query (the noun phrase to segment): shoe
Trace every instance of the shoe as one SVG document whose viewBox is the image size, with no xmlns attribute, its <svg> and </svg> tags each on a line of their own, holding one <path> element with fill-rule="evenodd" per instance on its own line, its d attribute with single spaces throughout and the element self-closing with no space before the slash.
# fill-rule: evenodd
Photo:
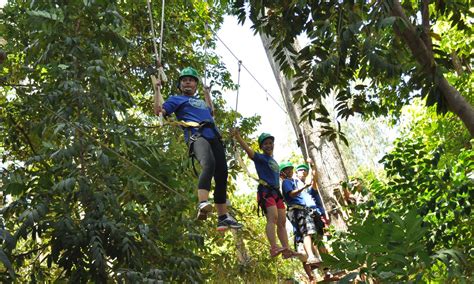
<svg viewBox="0 0 474 284">
<path fill-rule="evenodd" d="M 239 229 L 243 227 L 243 225 L 237 222 L 233 217 L 228 214 L 227 213 L 227 217 L 223 220 L 218 221 L 217 230 L 220 231 L 224 231 L 230 228 L 231 229 Z"/>
<path fill-rule="evenodd" d="M 309 257 L 306 262 L 308 264 L 312 266 L 314 265 L 315 266 L 317 265 L 318 267 L 321 262 L 321 260 L 316 257 L 312 256 L 314 257 Z"/>
<path fill-rule="evenodd" d="M 197 220 L 206 220 L 208 216 L 208 215 L 212 210 L 212 204 L 207 201 L 197 204 L 199 205 L 198 206 Z"/>
</svg>

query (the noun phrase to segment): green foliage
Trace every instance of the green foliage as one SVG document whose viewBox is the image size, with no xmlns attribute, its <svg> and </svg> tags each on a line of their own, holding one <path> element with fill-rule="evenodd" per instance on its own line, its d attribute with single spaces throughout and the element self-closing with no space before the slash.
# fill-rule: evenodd
<svg viewBox="0 0 474 284">
<path fill-rule="evenodd" d="M 443 93 L 437 84 L 442 76 L 447 77 L 452 85 L 466 98 L 472 93 L 464 87 L 472 88 L 472 84 L 463 84 L 468 76 L 472 83 L 472 53 L 468 43 L 473 41 L 473 26 L 468 24 L 473 12 L 470 8 L 470 1 L 430 1 L 428 7 L 429 13 L 427 21 L 431 24 L 427 33 L 420 19 L 424 1 L 401 1 L 401 9 L 408 19 L 394 16 L 394 8 L 396 1 L 265 1 L 243 0 L 234 2 L 234 12 L 242 23 L 248 18 L 253 22 L 255 31 L 264 33 L 273 38 L 274 57 L 288 77 L 294 77 L 293 99 L 304 108 L 302 119 L 315 120 L 326 123 L 332 120 L 325 108 L 319 106 L 324 98 L 335 92 L 336 96 L 335 110 L 339 119 L 346 119 L 356 113 L 360 113 L 367 117 L 374 116 L 389 116 L 397 120 L 403 107 L 418 97 L 427 98 L 427 106 L 436 105 L 439 113 L 445 113 L 449 109 L 445 98 L 452 95 Z M 399 32 L 413 27 L 417 32 L 415 36 L 428 46 L 433 45 L 429 55 L 436 65 L 428 71 L 409 47 L 414 44 L 399 36 Z M 329 125 L 324 134 L 335 137 L 339 135 L 344 136 L 336 120 Z M 298 37 L 302 35 L 309 42 L 298 51 L 295 45 Z M 472 112 L 467 104 L 466 112 Z"/>
<path fill-rule="evenodd" d="M 438 164 L 443 154 L 442 146 L 428 153 L 421 137 L 417 139 L 401 139 L 397 141 L 393 150 L 382 159 L 387 176 L 387 181 L 371 180 L 369 188 L 372 196 L 368 202 L 359 206 L 351 221 L 348 233 L 337 237 L 333 247 L 335 256 L 325 256 L 328 262 L 341 268 L 350 269 L 361 268 L 359 272 L 385 282 L 401 281 L 405 282 L 409 281 L 414 282 L 435 280 L 444 282 L 453 280 L 464 281 L 471 276 L 473 238 L 472 234 L 473 220 L 472 204 L 474 200 L 474 182 L 472 178 L 474 167 L 474 153 L 471 148 L 462 150 L 450 165 Z"/>
<path fill-rule="evenodd" d="M 333 246 L 333 252 L 334 256 L 328 255 L 323 255 L 323 259 L 329 265 L 333 265 L 343 269 L 354 270 L 361 267 L 360 272 L 383 282 L 394 282 L 401 281 L 405 282 L 416 278 L 431 261 L 429 255 L 423 250 L 423 246 L 420 241 L 427 229 L 422 226 L 422 219 L 416 216 L 416 212 L 413 211 L 404 216 L 400 216 L 395 213 L 391 213 L 390 217 L 383 219 L 370 215 L 363 221 L 359 224 L 352 225 L 346 235 L 341 236 Z"/>
<path fill-rule="evenodd" d="M 224 280 L 233 283 L 269 283 L 276 282 L 280 279 L 285 279 L 293 276 L 295 272 L 302 270 L 301 262 L 297 260 L 284 260 L 280 257 L 276 258 L 271 258 L 269 252 L 269 244 L 265 236 L 265 226 L 266 222 L 265 217 L 257 215 L 257 204 L 255 194 L 241 195 L 232 197 L 233 213 L 240 220 L 245 220 L 245 225 L 244 229 L 235 234 L 228 233 L 224 234 L 214 231 L 215 224 L 210 224 L 208 233 L 205 240 L 205 248 L 202 252 L 203 261 L 208 265 L 203 269 L 208 281 L 217 282 Z M 246 252 L 246 256 L 240 255 L 238 242 L 239 238 L 241 240 Z"/>
<path fill-rule="evenodd" d="M 470 150 L 465 150 L 460 153 L 456 160 L 449 165 L 439 167 L 439 162 L 444 148 L 440 147 L 430 153 L 426 151 L 421 139 L 415 140 L 400 141 L 396 144 L 396 148 L 382 159 L 385 166 L 389 181 L 384 184 L 375 184 L 372 188 L 377 203 L 372 209 L 373 213 L 383 216 L 388 208 L 392 208 L 392 212 L 398 212 L 407 208 L 416 208 L 425 223 L 430 229 L 430 235 L 426 242 L 426 246 L 429 252 L 435 249 L 439 249 L 441 244 L 451 247 L 467 248 L 472 245 L 472 239 L 467 234 L 472 224 L 472 214 L 471 205 L 474 200 L 473 181 L 469 176 L 474 169 L 474 152 Z"/>
<path fill-rule="evenodd" d="M 423 102 L 420 100 L 414 100 L 413 104 L 404 108 L 402 118 L 405 123 L 401 123 L 400 128 L 401 135 L 413 139 L 421 139 L 426 151 L 435 151 L 441 144 L 443 153 L 440 158 L 439 162 L 440 166 L 449 165 L 456 159 L 461 149 L 469 147 L 471 137 L 462 124 L 454 115 L 449 113 L 445 115 L 438 115 L 434 107 L 422 107 Z"/>
</svg>

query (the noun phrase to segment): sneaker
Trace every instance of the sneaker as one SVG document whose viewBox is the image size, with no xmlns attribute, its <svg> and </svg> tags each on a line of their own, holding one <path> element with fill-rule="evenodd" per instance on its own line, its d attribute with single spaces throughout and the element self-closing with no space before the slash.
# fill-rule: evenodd
<svg viewBox="0 0 474 284">
<path fill-rule="evenodd" d="M 208 215 L 212 210 L 212 204 L 207 201 L 206 201 L 198 204 L 198 207 L 197 220 L 206 220 L 208 216 Z"/>
<path fill-rule="evenodd" d="M 237 222 L 233 217 L 228 214 L 226 219 L 218 221 L 217 230 L 220 231 L 224 231 L 230 228 L 233 229 L 239 229 L 243 227 L 243 225 Z"/>
<path fill-rule="evenodd" d="M 307 264 L 312 265 L 316 265 L 314 266 L 318 265 L 318 267 L 321 262 L 321 260 L 316 257 L 312 256 L 314 257 L 309 257 L 306 262 Z"/>
</svg>

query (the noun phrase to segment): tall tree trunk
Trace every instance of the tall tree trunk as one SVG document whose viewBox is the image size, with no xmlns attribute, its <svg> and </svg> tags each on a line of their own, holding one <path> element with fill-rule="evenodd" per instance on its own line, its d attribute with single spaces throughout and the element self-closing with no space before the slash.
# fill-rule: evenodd
<svg viewBox="0 0 474 284">
<path fill-rule="evenodd" d="M 318 174 L 318 185 L 326 208 L 337 230 L 345 230 L 346 226 L 343 218 L 347 217 L 345 213 L 341 208 L 341 203 L 343 204 L 343 196 L 341 191 L 340 182 L 348 179 L 346 170 L 341 156 L 339 150 L 335 141 L 330 141 L 325 137 L 321 137 L 321 125 L 318 121 L 313 122 L 314 127 L 311 127 L 308 121 L 300 121 L 302 110 L 301 104 L 293 104 L 291 90 L 294 84 L 292 80 L 287 78 L 282 72 L 279 65 L 275 61 L 271 47 L 271 40 L 267 35 L 260 33 L 261 38 L 269 61 L 280 89 L 283 95 L 284 101 L 291 121 L 303 152 L 305 158 L 310 157 L 315 163 Z M 307 150 L 304 145 L 307 144 Z"/>
</svg>

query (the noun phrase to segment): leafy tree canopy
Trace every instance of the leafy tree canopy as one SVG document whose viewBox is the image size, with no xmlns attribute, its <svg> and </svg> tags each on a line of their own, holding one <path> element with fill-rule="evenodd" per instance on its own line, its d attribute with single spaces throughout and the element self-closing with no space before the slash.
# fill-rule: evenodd
<svg viewBox="0 0 474 284">
<path fill-rule="evenodd" d="M 427 106 L 436 105 L 439 114 L 450 110 L 459 117 L 474 136 L 474 113 L 471 94 L 473 85 L 471 45 L 473 41 L 472 24 L 472 12 L 469 1 L 395 1 L 242 1 L 234 2 L 235 12 L 242 23 L 248 16 L 254 24 L 254 30 L 272 36 L 276 58 L 287 75 L 295 78 L 294 101 L 300 103 L 306 109 L 304 117 L 326 123 L 330 122 L 329 113 L 324 106 L 316 103 L 332 92 L 336 92 L 338 118 L 347 118 L 357 112 L 366 115 L 389 115 L 398 119 L 402 107 L 408 104 L 416 97 L 426 98 Z M 297 37 L 302 35 L 308 38 L 309 43 L 301 49 L 295 47 Z M 316 113 L 323 116 L 317 118 Z"/>
</svg>

